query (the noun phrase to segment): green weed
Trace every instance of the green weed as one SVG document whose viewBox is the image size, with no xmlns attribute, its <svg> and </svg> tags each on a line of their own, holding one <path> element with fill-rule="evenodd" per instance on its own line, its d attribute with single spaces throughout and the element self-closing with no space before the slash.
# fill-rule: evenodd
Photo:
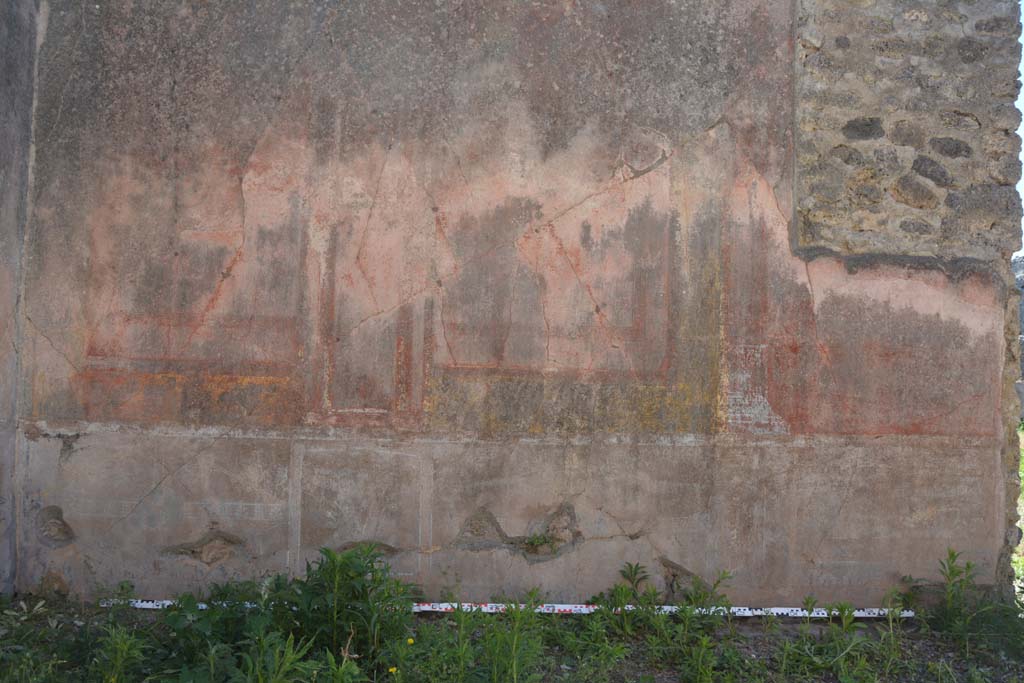
<svg viewBox="0 0 1024 683">
<path fill-rule="evenodd" d="M 522 542 L 527 552 L 537 553 L 546 546 L 553 551 L 557 543 L 556 539 L 546 533 L 537 533 L 527 536 Z"/>
<path fill-rule="evenodd" d="M 988 593 L 976 584 L 976 566 L 970 561 L 960 563 L 961 554 L 949 548 L 946 558 L 940 562 L 940 570 L 943 580 L 940 598 L 935 606 L 927 612 L 929 625 L 935 630 L 943 634 L 958 646 L 964 656 L 969 657 L 980 649 L 986 652 L 1000 652 L 1017 657 L 1024 657 L 1024 603 L 1019 595 L 1011 599 L 1001 599 Z"/>
<path fill-rule="evenodd" d="M 931 606 L 921 597 L 926 587 L 912 580 L 909 592 L 891 591 L 884 601 L 889 616 L 870 625 L 855 619 L 852 606 L 841 603 L 826 605 L 827 620 L 764 618 L 760 629 L 740 629 L 730 615 L 726 572 L 707 582 L 695 577 L 686 590 L 672 589 L 680 597 L 674 612 L 659 609 L 665 599 L 642 564 L 623 565 L 619 582 L 595 598 L 600 608 L 590 616 L 571 617 L 536 613 L 541 598 L 535 591 L 495 615 L 460 609 L 442 616 L 413 618 L 409 607 L 416 589 L 398 580 L 372 546 L 340 552 L 324 550 L 302 579 L 275 575 L 264 580 L 214 585 L 203 598 L 184 594 L 168 610 L 143 616 L 121 604 L 101 612 L 63 604 L 58 610 L 41 600 L 0 601 L 0 683 L 102 682 L 253 683 L 329 682 L 334 683 L 522 683 L 544 681 L 600 683 L 676 679 L 689 683 L 780 683 L 784 681 L 835 681 L 842 683 L 907 680 L 924 675 L 929 680 L 981 683 L 990 680 L 1011 680 L 1006 657 L 1023 657 L 1022 605 L 994 600 L 976 585 L 976 569 L 952 550 L 941 563 L 942 579 Z M 912 658 L 909 641 L 920 637 L 956 652 L 932 664 Z M 927 632 L 905 631 L 900 610 L 920 609 L 927 608 Z M 765 657 L 751 657 L 750 641 L 758 640 Z M 109 594 L 125 598 L 133 592 L 127 583 Z M 818 607 L 815 598 L 805 599 L 808 613 Z"/>
<path fill-rule="evenodd" d="M 369 680 L 364 675 L 348 653 L 344 651 L 339 661 L 328 649 L 324 654 L 324 667 L 317 680 L 322 680 L 326 683 L 363 683 Z"/>
<path fill-rule="evenodd" d="M 542 623 L 535 607 L 541 602 L 537 593 L 533 591 L 527 596 L 525 604 L 509 603 L 497 618 L 486 622 L 483 632 L 483 652 L 487 662 L 490 683 L 530 683 L 541 680 L 539 669 L 543 648 Z"/>
<path fill-rule="evenodd" d="M 903 650 L 904 646 L 903 621 L 902 613 L 906 607 L 903 594 L 894 589 L 888 593 L 883 601 L 883 608 L 887 610 L 884 625 L 880 631 L 876 651 L 882 664 L 883 672 L 886 676 L 905 669 L 905 663 Z"/>
<path fill-rule="evenodd" d="M 316 663 L 304 659 L 313 644 L 308 640 L 300 640 L 297 644 L 292 633 L 286 637 L 276 631 L 262 633 L 255 633 L 241 644 L 248 649 L 240 654 L 242 664 L 232 680 L 247 683 L 298 683 L 309 680 L 318 670 Z"/>
<path fill-rule="evenodd" d="M 410 680 L 435 681 L 449 681 L 453 683 L 464 683 L 482 678 L 481 645 L 475 635 L 484 628 L 487 616 L 464 608 L 459 603 L 455 611 L 440 620 L 421 624 L 416 631 L 415 646 L 409 653 Z"/>
<path fill-rule="evenodd" d="M 606 614 L 598 613 L 576 623 L 552 622 L 546 632 L 548 639 L 557 645 L 568 657 L 567 667 L 572 673 L 571 680 L 585 680 L 594 683 L 606 683 L 611 680 L 615 670 L 626 658 L 629 652 L 627 643 L 615 637 L 614 632 L 606 620 Z"/>
<path fill-rule="evenodd" d="M 93 662 L 93 667 L 97 680 L 101 680 L 105 683 L 122 683 L 136 679 L 139 666 L 143 660 L 147 648 L 145 643 L 123 626 L 117 625 L 108 626 L 105 636 L 100 639 L 98 652 Z"/>
</svg>

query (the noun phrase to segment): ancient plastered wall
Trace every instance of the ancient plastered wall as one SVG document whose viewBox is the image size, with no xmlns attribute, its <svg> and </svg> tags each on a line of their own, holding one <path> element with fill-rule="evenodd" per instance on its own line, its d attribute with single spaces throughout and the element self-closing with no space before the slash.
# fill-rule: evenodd
<svg viewBox="0 0 1024 683">
<path fill-rule="evenodd" d="M 898 180 L 914 169 L 906 149 L 889 154 L 873 131 L 904 115 L 926 130 L 942 124 L 866 98 L 841 121 L 818 99 L 837 9 L 787 0 L 724 2 L 605 4 L 546 2 L 264 4 L 53 5 L 40 51 L 30 234 L 26 245 L 17 582 L 24 589 L 44 580 L 85 591 L 126 578 L 152 597 L 255 571 L 299 571 L 318 548 L 371 540 L 384 544 L 399 572 L 435 593 L 449 587 L 477 599 L 539 585 L 557 599 L 580 599 L 608 586 L 623 561 L 643 561 L 665 586 L 731 569 L 736 601 L 778 605 L 806 595 L 873 603 L 904 574 L 930 576 L 948 544 L 961 548 L 995 581 L 1009 536 L 1008 398 L 1003 392 L 1012 304 L 1006 287 L 1013 206 L 972 199 L 990 167 L 1016 174 L 1012 135 L 989 165 L 979 141 L 996 129 L 981 101 L 1012 102 L 1012 93 L 964 96 L 978 121 L 978 158 L 932 159 L 958 177 L 949 188 L 922 185 L 950 207 L 915 210 L 916 220 L 961 220 L 962 237 L 908 247 Z M 830 159 L 906 164 L 912 170 L 878 177 L 880 212 L 899 223 L 868 222 L 869 209 L 828 211 L 822 202 L 852 202 Z M 982 37 L 1009 70 L 1017 20 L 1006 3 L 976 2 L 963 15 L 951 4 L 937 34 L 1001 16 L 1008 27 Z M 873 2 L 842 19 L 846 49 L 871 54 Z M 984 236 L 972 226 L 978 203 L 1003 214 Z M 540 549 L 525 540 L 539 533 L 554 541 Z M 846 238 L 871 228 L 873 241 Z"/>
<path fill-rule="evenodd" d="M 1010 581 L 1009 555 L 1020 539 L 1016 517 L 1018 440 L 1015 431 L 1017 399 L 1012 389 L 1019 367 L 1017 295 L 1005 266 L 1011 252 L 1020 248 L 1021 205 L 1015 186 L 1020 177 L 1017 96 L 1020 49 L 1019 5 L 1015 2 L 835 2 L 817 0 L 801 3 L 798 33 L 799 86 L 797 115 L 798 205 L 793 238 L 794 250 L 810 258 L 821 253 L 844 255 L 848 264 L 887 262 L 943 271 L 953 281 L 971 273 L 989 272 L 995 285 L 1010 292 L 1004 317 L 1006 356 L 1001 377 L 1004 489 L 993 493 L 1005 509 L 1005 543 L 998 570 L 1001 580 Z M 994 393 L 1001 380 L 993 379 L 989 389 Z"/>
<path fill-rule="evenodd" d="M 20 255 L 25 222 L 29 172 L 35 43 L 36 7 L 31 0 L 13 0 L 0 6 L 0 74 L 4 75 L 0 89 L 0 591 L 11 592 L 14 583 L 16 523 L 14 482 L 18 357 L 18 293 Z"/>
</svg>

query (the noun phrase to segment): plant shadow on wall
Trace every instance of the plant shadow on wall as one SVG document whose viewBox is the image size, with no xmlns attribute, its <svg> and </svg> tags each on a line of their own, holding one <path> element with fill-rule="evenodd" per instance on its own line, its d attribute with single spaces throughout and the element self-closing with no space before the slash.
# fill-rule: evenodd
<svg viewBox="0 0 1024 683">
<path fill-rule="evenodd" d="M 109 609 L 34 596 L 6 602 L 0 615 L 0 682 L 129 681 L 283 683 L 305 681 L 341 683 L 380 682 L 536 683 L 540 681 L 637 682 L 837 681 L 841 683 L 876 681 L 1024 681 L 1024 604 L 996 601 L 974 583 L 974 567 L 952 550 L 940 564 L 943 582 L 935 586 L 908 579 L 908 589 L 887 596 L 888 617 L 870 622 L 856 621 L 850 604 L 826 605 L 830 619 L 734 619 L 725 590 L 729 575 L 723 572 L 710 584 L 696 577 L 688 587 L 669 587 L 682 598 L 672 614 L 659 609 L 666 597 L 651 585 L 643 565 L 625 564 L 615 585 L 592 599 L 599 609 L 587 616 L 550 615 L 535 611 L 542 598 L 535 590 L 495 615 L 461 609 L 442 615 L 415 617 L 411 610 L 416 588 L 397 579 L 372 545 L 340 552 L 324 549 L 302 580 L 275 576 L 261 582 L 235 582 L 214 587 L 201 603 L 195 595 L 181 595 L 170 608 L 154 614 L 130 608 L 131 586 L 121 585 L 108 596 Z M 925 618 L 905 622 L 898 614 L 910 606 Z M 819 605 L 809 597 L 803 604 L 808 613 Z"/>
</svg>

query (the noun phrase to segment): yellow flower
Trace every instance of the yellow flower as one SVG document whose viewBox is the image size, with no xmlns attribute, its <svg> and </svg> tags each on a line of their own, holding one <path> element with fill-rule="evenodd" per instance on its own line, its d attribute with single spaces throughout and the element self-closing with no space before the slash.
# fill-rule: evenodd
<svg viewBox="0 0 1024 683">
<path fill-rule="evenodd" d="M 414 640 L 414 639 L 410 637 L 406 641 L 408 645 L 413 645 L 415 641 Z"/>
<path fill-rule="evenodd" d="M 397 672 L 397 667 L 393 666 L 388 669 L 389 673 L 394 674 Z"/>
</svg>

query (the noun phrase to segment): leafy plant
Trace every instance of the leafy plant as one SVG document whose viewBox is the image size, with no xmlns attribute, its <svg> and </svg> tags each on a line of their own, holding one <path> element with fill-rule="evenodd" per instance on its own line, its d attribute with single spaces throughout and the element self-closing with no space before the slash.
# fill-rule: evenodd
<svg viewBox="0 0 1024 683">
<path fill-rule="evenodd" d="M 949 637 L 961 650 L 964 655 L 969 657 L 980 646 L 987 650 L 997 650 L 1017 656 L 1024 656 L 1024 604 L 1019 596 L 1009 599 L 1001 599 L 987 594 L 976 583 L 976 566 L 970 561 L 960 563 L 961 553 L 948 549 L 946 558 L 940 562 L 940 572 L 943 578 L 940 601 L 929 613 L 929 623 L 933 628 Z"/>
<path fill-rule="evenodd" d="M 106 683 L 121 683 L 125 681 L 134 680 L 134 675 L 143 659 L 146 647 L 142 640 L 134 635 L 125 627 L 118 625 L 112 625 L 107 628 L 106 635 L 99 641 L 99 650 L 94 661 L 94 669 L 99 679 Z"/>
<path fill-rule="evenodd" d="M 499 617 L 487 622 L 483 634 L 483 649 L 489 671 L 489 680 L 493 683 L 514 683 L 539 681 L 541 677 L 538 670 L 543 649 L 542 626 L 536 607 L 541 602 L 535 590 L 528 594 L 525 604 L 509 603 Z"/>
<path fill-rule="evenodd" d="M 299 629 L 321 647 L 327 648 L 332 652 L 339 652 L 342 645 L 350 641 L 354 654 L 359 656 L 368 669 L 380 669 L 387 644 L 403 640 L 410 630 L 412 622 L 412 587 L 390 576 L 390 567 L 382 561 L 382 556 L 373 546 L 365 545 L 340 553 L 324 548 L 316 565 L 307 566 L 306 580 L 293 588 L 295 616 Z"/>
<path fill-rule="evenodd" d="M 603 596 L 599 603 L 599 609 L 604 610 L 603 615 L 610 626 L 620 637 L 632 639 L 638 635 L 636 614 L 630 608 L 635 596 L 631 588 L 627 585 L 621 583 L 614 586 L 608 591 L 607 596 Z"/>
<path fill-rule="evenodd" d="M 463 608 L 458 600 L 450 599 L 458 605 L 453 612 L 440 620 L 421 624 L 416 631 L 416 646 L 409 654 L 411 677 L 426 681 L 449 681 L 453 683 L 462 683 L 482 677 L 481 646 L 474 637 L 485 625 L 481 613 Z"/>
<path fill-rule="evenodd" d="M 846 603 L 838 603 L 826 606 L 826 610 L 830 616 L 826 629 L 820 636 L 812 635 L 810 623 L 810 613 L 816 608 L 816 601 L 810 598 L 804 600 L 804 608 L 807 612 L 796 639 L 783 641 L 779 655 L 779 667 L 783 676 L 806 677 L 832 673 L 842 682 L 871 681 L 876 679 L 869 660 L 872 644 L 863 632 L 865 625 L 855 620 L 853 607 Z"/>
<path fill-rule="evenodd" d="M 612 631 L 602 613 L 597 613 L 576 624 L 560 622 L 554 622 L 549 630 L 554 640 L 570 657 L 571 666 L 575 671 L 574 680 L 586 680 L 595 683 L 608 683 L 615 669 L 627 656 L 628 649 L 625 643 L 612 637 Z"/>
<path fill-rule="evenodd" d="M 721 571 L 710 584 L 699 577 L 694 577 L 691 586 L 684 594 L 684 604 L 698 611 L 700 615 L 707 618 L 704 622 L 704 629 L 715 629 L 731 621 L 731 612 L 732 604 L 724 592 L 725 587 L 733 576 L 727 571 Z"/>
<path fill-rule="evenodd" d="M 340 661 L 328 650 L 324 650 L 325 667 L 317 681 L 322 679 L 326 683 L 362 683 L 368 680 L 348 653 L 344 650 Z"/>
<path fill-rule="evenodd" d="M 902 613 L 905 609 L 904 594 L 894 589 L 887 594 L 883 601 L 883 607 L 886 611 L 884 626 L 879 633 L 877 650 L 883 663 L 883 670 L 885 675 L 905 669 L 903 654 L 903 620 Z"/>
<path fill-rule="evenodd" d="M 280 575 L 271 577 L 261 583 L 243 582 L 214 586 L 207 600 L 208 609 L 203 609 L 194 595 L 183 595 L 163 614 L 163 622 L 180 651 L 182 675 L 195 673 L 197 661 L 205 672 L 223 670 L 224 649 L 215 646 L 222 644 L 232 647 L 263 647 L 265 638 L 281 638 L 268 652 L 279 652 L 281 657 L 289 656 L 288 637 L 294 637 L 293 650 L 328 652 L 335 664 L 323 663 L 325 670 L 349 676 L 362 669 L 356 659 L 371 672 L 381 672 L 390 646 L 407 636 L 412 624 L 411 605 L 412 587 L 392 577 L 379 552 L 371 546 L 360 546 L 343 552 L 322 549 L 319 560 L 307 566 L 306 578 L 293 580 Z M 263 654 L 242 653 L 240 670 L 256 675 L 273 669 L 259 668 Z"/>
<path fill-rule="evenodd" d="M 217 649 L 217 644 L 233 646 L 246 638 L 247 629 L 264 628 L 270 626 L 270 618 L 257 607 L 250 607 L 246 598 L 255 598 L 255 593 L 246 590 L 243 598 L 235 594 L 227 595 L 225 590 L 215 587 L 211 591 L 208 610 L 201 608 L 199 600 L 192 594 L 181 595 L 162 615 L 162 625 L 168 629 L 170 642 L 174 647 L 180 659 L 187 663 L 203 661 L 204 668 L 209 668 L 211 656 L 223 654 L 223 648 Z"/>
<path fill-rule="evenodd" d="M 638 563 L 626 563 L 620 571 L 620 575 L 626 582 L 635 596 L 639 597 L 641 591 L 640 586 L 649 579 L 649 575 L 644 566 Z"/>
<path fill-rule="evenodd" d="M 194 683 L 211 683 L 229 678 L 236 670 L 232 648 L 224 643 L 209 643 L 205 655 L 179 669 L 170 669 L 167 674 L 178 673 L 178 680 Z"/>
<path fill-rule="evenodd" d="M 543 547 L 550 547 L 553 551 L 556 544 L 556 540 L 552 536 L 547 533 L 536 533 L 528 536 L 522 541 L 523 545 L 528 552 L 538 553 Z"/>
<path fill-rule="evenodd" d="M 689 645 L 684 662 L 684 676 L 695 683 L 712 683 L 716 664 L 715 648 L 710 636 L 703 634 L 693 644 Z"/>
<path fill-rule="evenodd" d="M 0 683 L 56 683 L 64 678 L 59 674 L 58 669 L 64 662 L 59 659 L 40 657 L 33 651 L 24 651 L 8 660 L 0 671 Z"/>
<path fill-rule="evenodd" d="M 314 661 L 303 660 L 313 644 L 308 640 L 296 641 L 294 635 L 290 634 L 286 637 L 276 631 L 256 633 L 242 644 L 248 645 L 247 651 L 241 653 L 241 665 L 231 680 L 240 683 L 299 683 L 310 680 L 319 668 Z"/>
</svg>

